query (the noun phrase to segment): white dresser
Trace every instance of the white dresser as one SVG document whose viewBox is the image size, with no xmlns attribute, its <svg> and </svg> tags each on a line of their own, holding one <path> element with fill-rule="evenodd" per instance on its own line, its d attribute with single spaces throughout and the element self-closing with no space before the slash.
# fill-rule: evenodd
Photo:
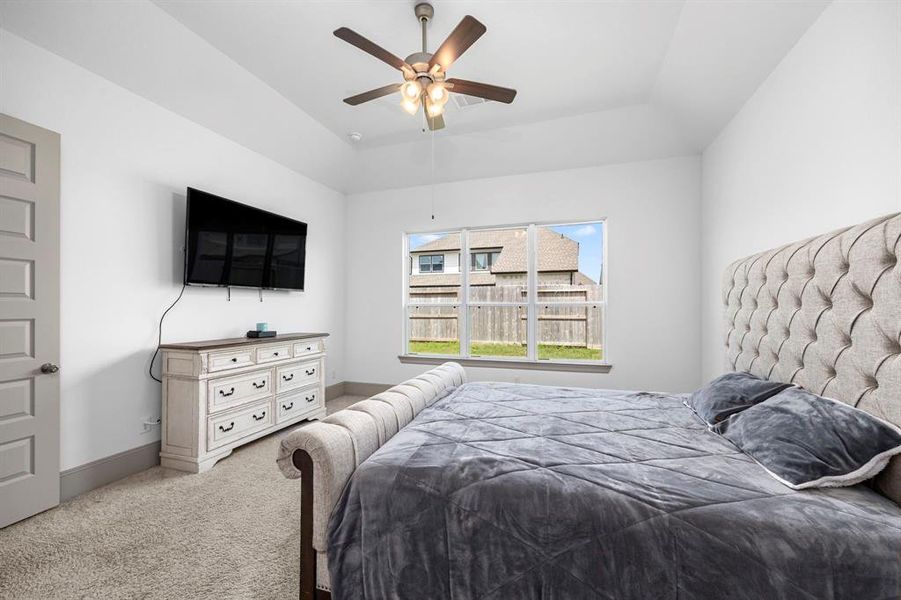
<svg viewBox="0 0 901 600">
<path fill-rule="evenodd" d="M 208 470 L 219 460 L 229 455 L 234 448 L 302 420 L 325 417 L 325 340 L 327 333 L 299 333 L 259 339 L 238 338 L 162 345 L 162 419 L 161 466 L 196 473 Z"/>
</svg>

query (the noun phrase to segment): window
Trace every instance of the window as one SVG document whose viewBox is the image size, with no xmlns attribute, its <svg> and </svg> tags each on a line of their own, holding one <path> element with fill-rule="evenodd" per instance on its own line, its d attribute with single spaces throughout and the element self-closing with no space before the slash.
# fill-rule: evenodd
<svg viewBox="0 0 901 600">
<path fill-rule="evenodd" d="M 568 224 L 531 224 L 526 226 L 464 229 L 459 231 L 428 234 L 410 234 L 405 237 L 406 254 L 413 258 L 414 268 L 406 270 L 404 304 L 406 328 L 404 354 L 533 362 L 600 363 L 606 360 L 604 342 L 605 296 L 605 222 L 595 222 Z M 443 279 L 428 278 L 428 273 L 444 272 L 444 256 L 453 259 Z M 420 254 L 440 247 L 442 255 Z M 457 268 L 469 264 L 469 270 Z"/>
<path fill-rule="evenodd" d="M 405 274 L 407 287 L 405 299 L 406 340 L 412 352 L 435 355 L 460 356 L 459 317 L 459 305 L 461 298 L 459 259 L 462 238 L 459 232 L 441 232 L 407 236 L 407 246 L 411 257 L 410 268 Z M 441 278 L 432 277 L 433 272 L 445 273 Z M 440 250 L 443 254 L 430 254 Z"/>
<path fill-rule="evenodd" d="M 475 251 L 471 253 L 471 270 L 476 271 L 481 271 L 490 270 L 493 265 L 497 260 L 500 254 L 500 251 L 483 252 L 481 251 Z"/>
<path fill-rule="evenodd" d="M 444 255 L 419 255 L 419 271 L 422 273 L 426 273 L 430 272 L 435 273 L 440 273 L 444 271 Z"/>
</svg>

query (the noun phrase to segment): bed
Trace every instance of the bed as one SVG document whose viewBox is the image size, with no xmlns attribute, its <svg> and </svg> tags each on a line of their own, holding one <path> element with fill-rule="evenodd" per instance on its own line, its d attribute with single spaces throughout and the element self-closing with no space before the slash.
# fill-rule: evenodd
<svg viewBox="0 0 901 600">
<path fill-rule="evenodd" d="M 896 457 L 874 483 L 848 487 L 794 491 L 774 479 L 756 462 L 706 427 L 683 402 L 686 395 L 468 382 L 463 368 L 451 362 L 284 437 L 277 460 L 286 476 L 301 479 L 301 598 L 378 598 L 901 598 L 901 509 L 896 503 L 901 473 Z M 727 367 L 775 381 L 790 382 L 857 407 L 890 422 L 901 423 L 901 288 L 896 256 L 901 236 L 901 217 L 893 215 L 738 260 L 727 269 L 723 289 Z"/>
</svg>

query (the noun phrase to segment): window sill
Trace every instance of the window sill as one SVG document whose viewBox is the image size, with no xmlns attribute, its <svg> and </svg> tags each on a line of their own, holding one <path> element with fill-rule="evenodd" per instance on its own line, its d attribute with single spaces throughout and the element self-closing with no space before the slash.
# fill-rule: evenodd
<svg viewBox="0 0 901 600">
<path fill-rule="evenodd" d="M 449 361 L 458 363 L 464 366 L 488 368 L 501 368 L 552 371 L 589 372 L 600 373 L 608 373 L 612 368 L 612 364 L 603 362 L 529 361 L 513 359 L 483 358 L 467 358 L 451 356 L 417 355 L 399 355 L 398 358 L 401 363 L 408 364 L 416 364 L 435 365 L 444 363 Z"/>
</svg>

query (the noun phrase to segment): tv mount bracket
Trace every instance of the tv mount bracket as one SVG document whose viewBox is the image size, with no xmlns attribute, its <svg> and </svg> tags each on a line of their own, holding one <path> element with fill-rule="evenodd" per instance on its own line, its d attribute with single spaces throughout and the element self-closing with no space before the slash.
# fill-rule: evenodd
<svg viewBox="0 0 901 600">
<path fill-rule="evenodd" d="M 226 286 L 227 294 L 227 301 L 230 302 L 231 300 L 231 286 Z M 259 298 L 259 300 L 262 304 L 263 300 L 263 288 L 258 288 Z"/>
</svg>

